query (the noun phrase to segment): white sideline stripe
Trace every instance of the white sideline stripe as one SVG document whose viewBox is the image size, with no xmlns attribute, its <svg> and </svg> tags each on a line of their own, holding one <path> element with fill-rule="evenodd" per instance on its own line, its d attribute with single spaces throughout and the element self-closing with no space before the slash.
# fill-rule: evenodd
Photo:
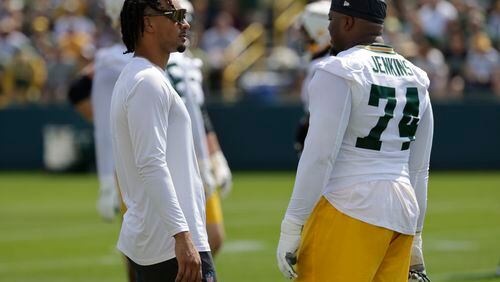
<svg viewBox="0 0 500 282">
<path fill-rule="evenodd" d="M 119 255 L 112 254 L 101 256 L 76 257 L 69 257 L 53 259 L 34 260 L 30 261 L 0 262 L 0 273 L 24 272 L 27 268 L 31 271 L 52 270 L 82 268 L 94 267 L 97 265 L 119 265 L 123 263 Z"/>
<path fill-rule="evenodd" d="M 467 251 L 480 249 L 478 243 L 471 241 L 448 240 L 435 240 L 433 241 L 429 241 L 423 244 L 425 244 L 424 249 L 427 247 L 434 250 L 443 251 Z"/>
<path fill-rule="evenodd" d="M 228 241 L 223 244 L 222 251 L 224 253 L 232 253 L 249 252 L 253 252 L 260 251 L 266 249 L 266 247 L 264 243 L 260 241 L 252 240 L 239 240 L 235 241 Z"/>
</svg>

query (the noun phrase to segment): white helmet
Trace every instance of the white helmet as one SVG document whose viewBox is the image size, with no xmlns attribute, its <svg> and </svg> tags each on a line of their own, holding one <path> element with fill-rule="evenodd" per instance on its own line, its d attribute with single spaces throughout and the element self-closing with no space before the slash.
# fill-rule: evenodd
<svg viewBox="0 0 500 282">
<path fill-rule="evenodd" d="M 105 10 L 106 14 L 111 20 L 113 25 L 115 26 L 119 26 L 120 22 L 120 14 L 123 6 L 124 0 L 104 0 Z"/>
<path fill-rule="evenodd" d="M 187 10 L 187 13 L 191 14 L 195 11 L 194 10 L 193 6 L 190 1 L 186 0 L 180 0 L 179 3 L 180 7 Z"/>
<path fill-rule="evenodd" d="M 316 2 L 311 3 L 305 6 L 305 9 L 300 18 L 302 25 L 309 36 L 314 40 L 317 45 L 317 49 L 321 50 L 329 46 L 330 42 L 330 35 L 328 30 L 329 22 L 328 16 L 330 9 L 330 1 L 321 0 Z"/>
</svg>

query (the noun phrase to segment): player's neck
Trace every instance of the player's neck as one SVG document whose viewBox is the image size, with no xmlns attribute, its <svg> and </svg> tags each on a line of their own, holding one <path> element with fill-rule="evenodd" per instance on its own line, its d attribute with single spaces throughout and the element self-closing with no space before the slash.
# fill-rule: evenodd
<svg viewBox="0 0 500 282">
<path fill-rule="evenodd" d="M 384 43 L 382 36 L 376 35 L 378 36 L 371 35 L 367 35 L 369 36 L 359 38 L 358 40 L 353 41 L 353 42 L 349 48 L 351 48 L 358 45 L 369 45 L 375 43 Z"/>
<path fill-rule="evenodd" d="M 138 46 L 137 47 L 133 56 L 142 57 L 150 61 L 150 62 L 163 69 L 165 68 L 168 62 L 169 57 L 169 53 L 162 52 L 161 50 L 155 50 L 155 48 L 151 48 L 151 46 L 146 47 L 146 44 L 142 44 Z"/>
</svg>

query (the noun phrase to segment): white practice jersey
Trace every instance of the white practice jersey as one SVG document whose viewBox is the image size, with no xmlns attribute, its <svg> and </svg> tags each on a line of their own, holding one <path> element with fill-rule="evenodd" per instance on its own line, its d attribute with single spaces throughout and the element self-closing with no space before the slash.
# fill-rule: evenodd
<svg viewBox="0 0 500 282">
<path fill-rule="evenodd" d="M 195 246 L 199 252 L 209 251 L 205 220 L 205 196 L 194 150 L 190 118 L 182 100 L 172 87 L 163 70 L 143 58 L 135 57 L 123 70 L 114 88 L 111 106 L 111 127 L 115 165 L 121 192 L 127 208 L 123 221 L 118 244 L 119 249 L 136 263 L 143 265 L 155 264 L 175 257 L 175 242 L 173 235 L 183 231 L 190 231 Z"/>
<path fill-rule="evenodd" d="M 203 79 L 201 70 L 202 62 L 200 59 L 191 57 L 187 52 L 181 53 L 171 53 L 169 59 L 166 69 L 167 76 L 175 89 L 185 103 L 186 107 L 191 118 L 193 133 L 194 144 L 197 157 L 201 160 L 209 160 L 209 153 L 206 138 L 206 133 L 203 116 L 201 109 L 204 103 L 204 94 L 202 84 Z"/>
<path fill-rule="evenodd" d="M 429 80 L 426 73 L 395 52 L 388 46 L 375 44 L 367 46 L 358 46 L 322 60 L 309 86 L 310 100 L 310 126 L 299 165 L 293 195 L 286 216 L 291 220 L 303 225 L 320 196 L 324 195 L 332 205 L 345 214 L 368 223 L 406 234 L 413 234 L 422 228 L 425 211 L 429 162 L 433 130 L 432 111 L 428 92 Z"/>
<path fill-rule="evenodd" d="M 181 97 L 185 96 L 187 92 L 193 99 L 193 100 L 198 106 L 202 106 L 204 102 L 203 79 L 202 69 L 203 63 L 200 59 L 193 57 L 187 50 L 182 53 L 177 52 L 175 53 L 171 53 L 169 59 L 166 70 L 167 74 L 173 85 Z"/>
<path fill-rule="evenodd" d="M 131 54 L 123 54 L 126 49 L 124 45 L 120 44 L 116 44 L 110 47 L 99 49 L 96 55 L 94 63 L 94 72 L 91 95 L 92 108 L 93 112 L 94 132 L 96 151 L 97 168 L 99 179 L 101 186 L 110 179 L 114 181 L 114 169 L 110 129 L 110 108 L 112 92 L 116 81 L 122 70 L 125 66 L 132 58 Z"/>
</svg>

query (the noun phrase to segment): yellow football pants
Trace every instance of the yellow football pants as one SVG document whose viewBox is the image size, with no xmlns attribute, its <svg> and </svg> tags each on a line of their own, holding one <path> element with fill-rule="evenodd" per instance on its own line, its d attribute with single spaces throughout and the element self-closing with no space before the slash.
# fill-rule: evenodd
<svg viewBox="0 0 500 282">
<path fill-rule="evenodd" d="M 223 221 L 223 217 L 220 198 L 218 191 L 214 191 L 206 200 L 206 223 L 209 224 L 221 224 Z"/>
<path fill-rule="evenodd" d="M 410 255 L 413 236 L 403 234 L 357 220 L 340 212 L 328 202 L 326 198 L 322 197 L 304 227 L 301 244 L 298 253 L 297 270 L 299 282 L 407 282 L 410 260 Z"/>
</svg>

